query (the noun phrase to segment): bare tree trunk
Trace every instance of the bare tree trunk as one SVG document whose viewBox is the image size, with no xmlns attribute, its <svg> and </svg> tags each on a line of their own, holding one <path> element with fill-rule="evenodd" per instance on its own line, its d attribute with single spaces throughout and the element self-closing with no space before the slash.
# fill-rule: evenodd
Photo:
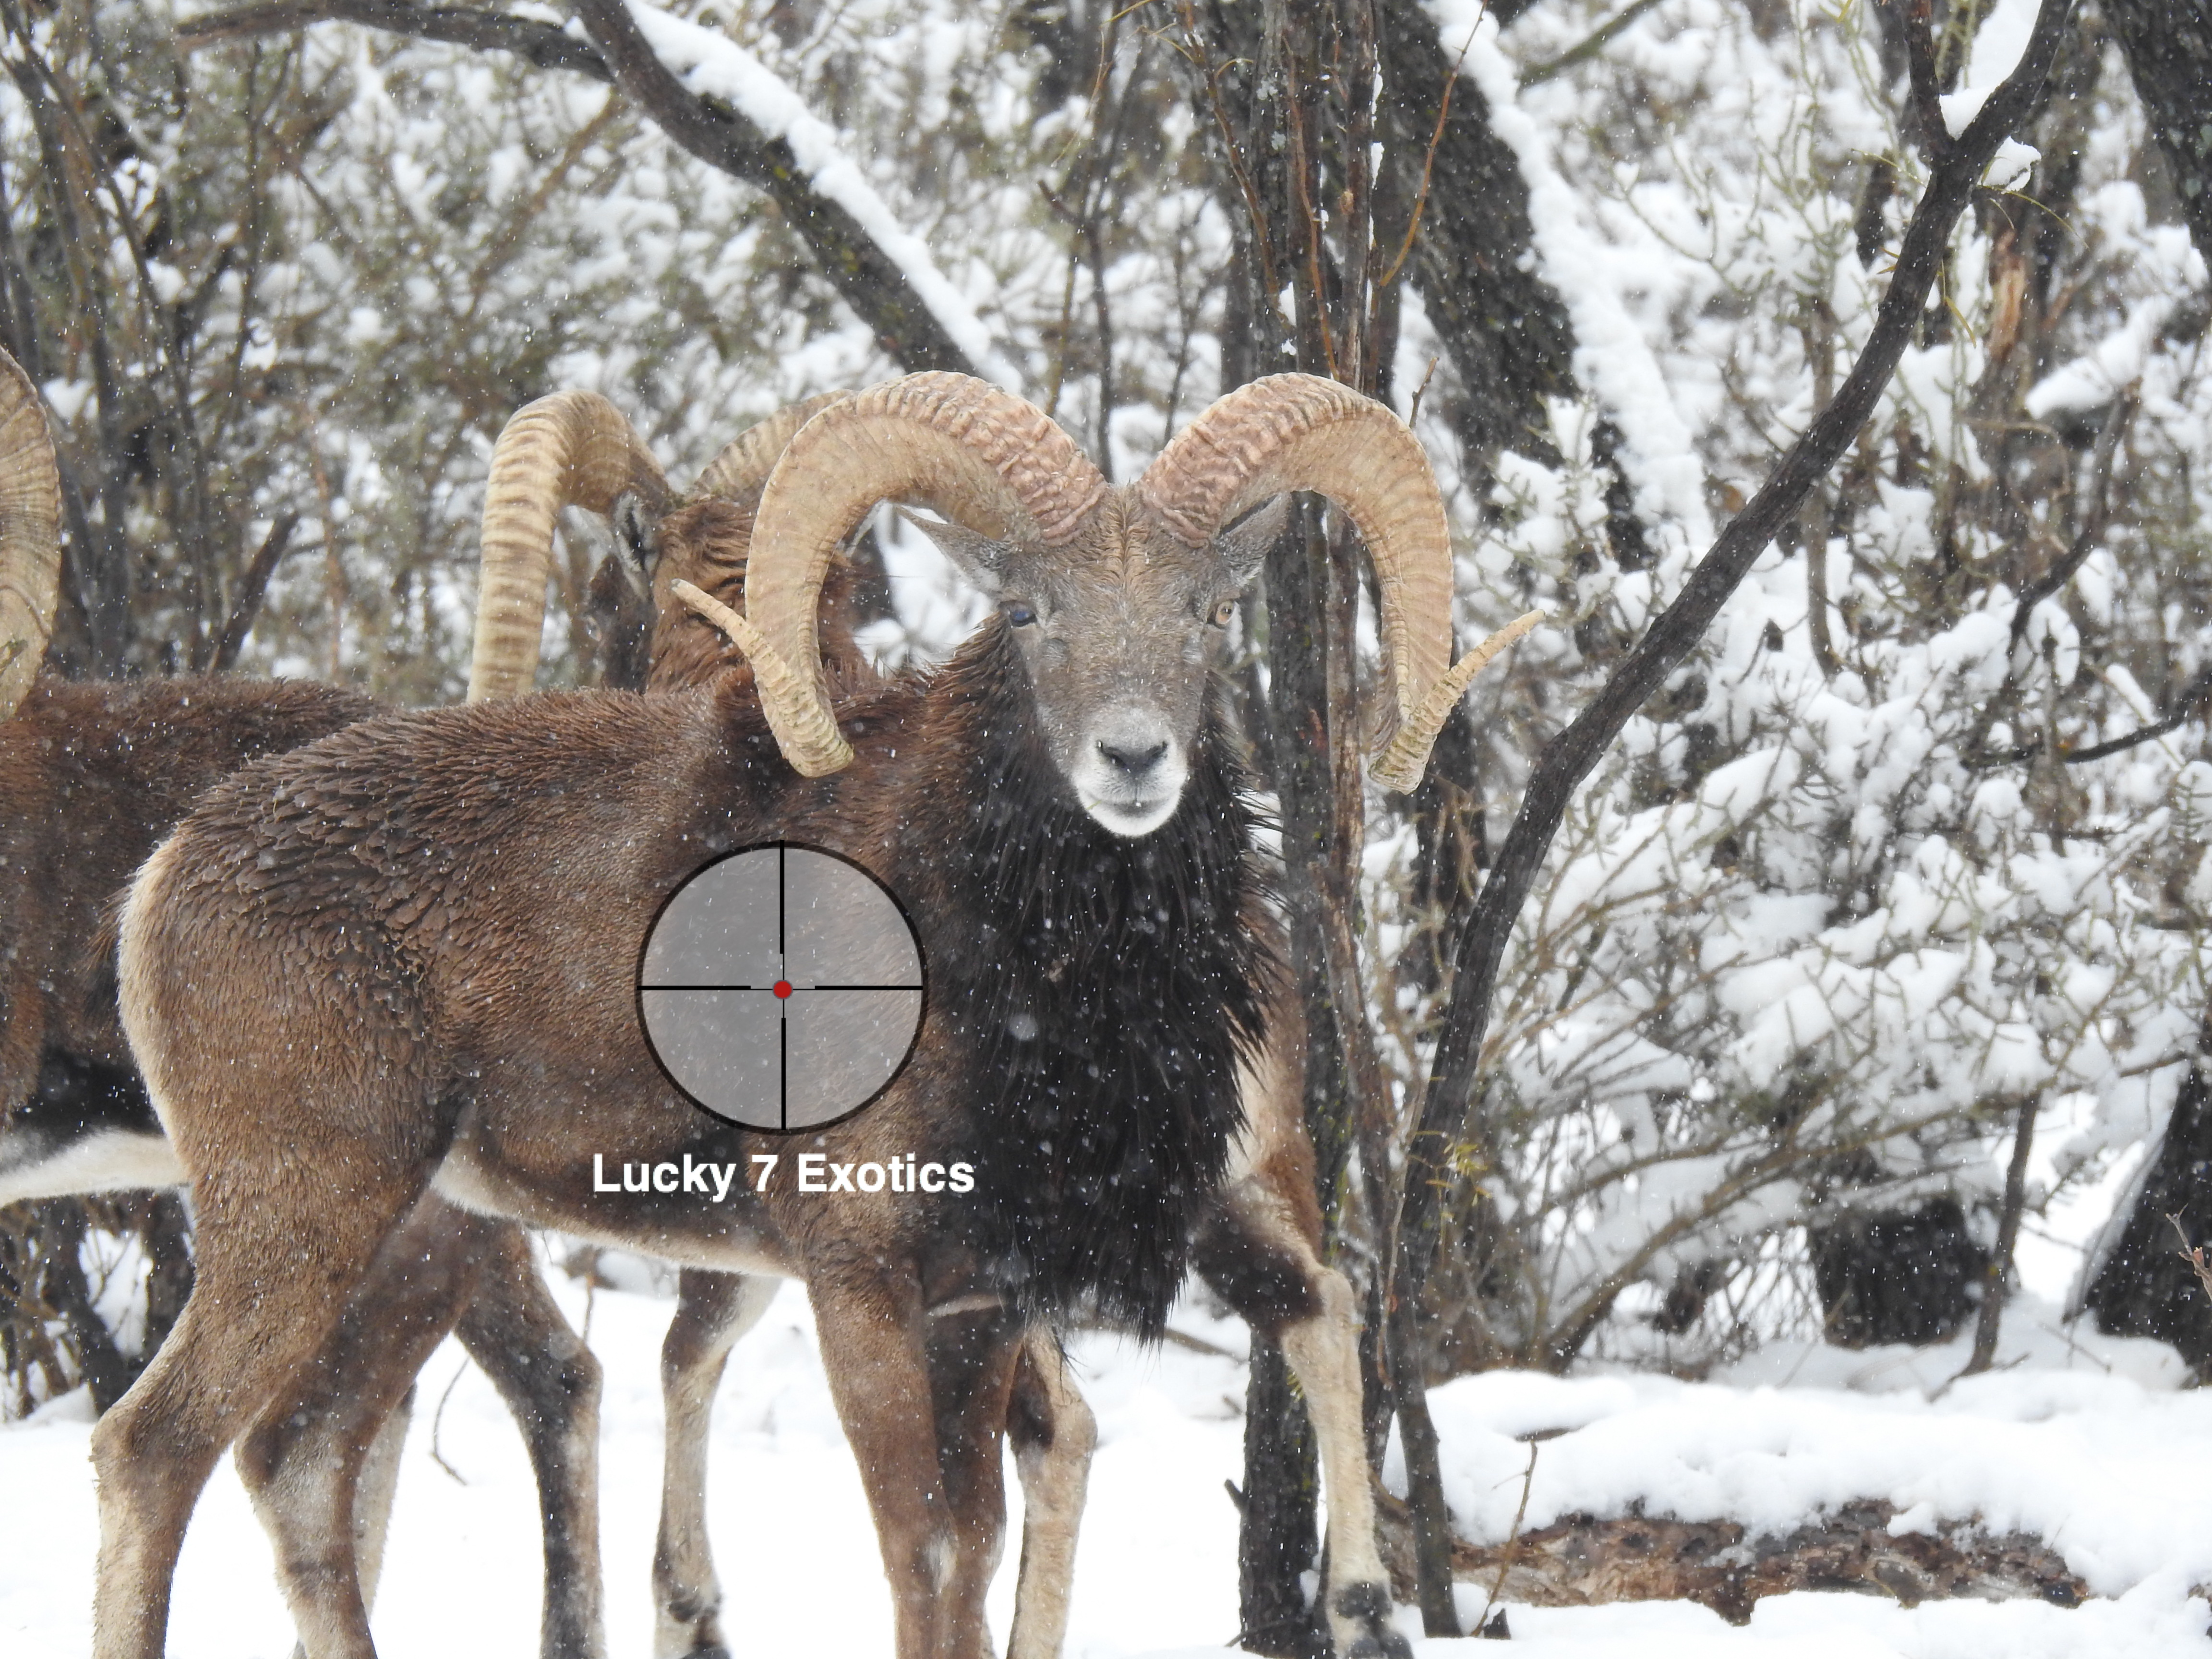
<svg viewBox="0 0 2212 1659">
<path fill-rule="evenodd" d="M 1302 1576 L 1313 1567 L 1317 1545 L 1319 1482 L 1316 1444 L 1310 1418 L 1292 1388 L 1290 1370 L 1279 1344 L 1256 1336 L 1252 1346 L 1245 1420 L 1245 1479 L 1240 1498 L 1238 1644 L 1251 1651 L 1298 1659 L 1322 1659 L 1328 1649 L 1319 1626 L 1302 1595 Z"/>
<path fill-rule="evenodd" d="M 1215 139 L 1220 191 L 1240 238 L 1224 349 L 1224 386 L 1292 366 L 1374 392 L 1397 325 L 1395 299 L 1377 290 L 1377 217 L 1403 225 L 1404 192 L 1370 172 L 1376 40 L 1370 0 L 1337 0 L 1311 7 L 1271 0 L 1261 8 L 1184 5 L 1179 11 L 1194 74 L 1192 97 Z M 1266 584 L 1268 635 L 1267 758 L 1280 807 L 1292 961 L 1306 1029 L 1304 1104 L 1334 1256 L 1345 1233 L 1348 1176 L 1356 1166 L 1364 1182 L 1358 1210 L 1371 1219 L 1386 1213 L 1389 1097 L 1369 1023 L 1358 951 L 1358 867 L 1365 810 L 1353 704 L 1358 574 L 1355 542 L 1302 511 L 1270 556 Z M 1315 1560 L 1310 1432 L 1281 1368 L 1264 1352 L 1255 1356 L 1248 1406 L 1247 1464 L 1242 1535 L 1242 1619 L 1249 1642 L 1269 1652 L 1320 1651 L 1322 1638 L 1297 1580 Z M 1375 1289 L 1371 1248 L 1338 1260 L 1367 1292 Z M 1381 1397 L 1379 1344 L 1369 1340 L 1363 1353 L 1372 1401 Z"/>
<path fill-rule="evenodd" d="M 1984 1273 L 1982 1297 L 1972 1356 L 1960 1375 L 1971 1375 L 1987 1370 L 1994 1361 L 2004 1304 L 2008 1298 L 2019 1231 L 2024 1209 L 2027 1177 L 2040 1097 L 2032 1094 L 2022 1100 L 2017 1110 L 2014 1141 L 2002 1200 L 1998 1239 Z"/>
</svg>

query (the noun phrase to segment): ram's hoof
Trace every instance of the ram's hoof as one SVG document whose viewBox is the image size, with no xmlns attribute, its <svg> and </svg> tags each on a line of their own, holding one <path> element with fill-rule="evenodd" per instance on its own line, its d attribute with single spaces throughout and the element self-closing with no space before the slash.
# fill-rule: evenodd
<svg viewBox="0 0 2212 1659">
<path fill-rule="evenodd" d="M 1409 1642 L 1390 1623 L 1391 1601 L 1386 1587 L 1376 1583 L 1358 1583 L 1344 1586 L 1329 1601 L 1339 1659 L 1413 1659 Z"/>
</svg>

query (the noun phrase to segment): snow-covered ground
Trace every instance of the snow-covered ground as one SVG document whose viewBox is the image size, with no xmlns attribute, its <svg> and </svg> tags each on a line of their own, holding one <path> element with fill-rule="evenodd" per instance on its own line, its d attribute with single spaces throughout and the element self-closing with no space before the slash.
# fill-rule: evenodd
<svg viewBox="0 0 2212 1659">
<path fill-rule="evenodd" d="M 1468 1536 L 1502 1539 L 1518 1503 L 1529 1450 L 1515 1435 L 1566 1429 L 1540 1447 L 1525 1524 L 1577 1511 L 1729 1517 L 1780 1528 L 1851 1498 L 1888 1500 L 1905 1526 L 1982 1521 L 2047 1539 L 2099 1598 L 2073 1611 L 2031 1601 L 1895 1606 L 1869 1596 L 1800 1594 L 1764 1601 L 1744 1629 L 1688 1603 L 1508 1612 L 1519 1650 L 1545 1656 L 1634 1653 L 1640 1659 L 2127 1656 L 2203 1655 L 2209 1613 L 2190 1588 L 2212 1579 L 2212 1394 L 2176 1391 L 2178 1367 L 2162 1348 L 2071 1336 L 2033 1298 L 2015 1308 L 2001 1370 L 1929 1397 L 1961 1359 L 1958 1352 L 1853 1353 L 1776 1344 L 1714 1383 L 1617 1374 L 1559 1379 L 1511 1372 L 1460 1380 L 1434 1395 L 1450 1499 Z M 1176 1344 L 1149 1352 L 1107 1338 L 1084 1338 L 1075 1357 L 1102 1428 L 1075 1587 L 1071 1656 L 1218 1656 L 1236 1629 L 1234 1511 L 1223 1488 L 1240 1468 L 1242 1364 Z M 717 1409 L 711 1517 L 725 1587 L 747 1609 L 731 1626 L 749 1655 L 876 1656 L 890 1651 L 889 1610 L 860 1491 L 823 1384 L 804 1295 L 789 1288 L 738 1350 Z M 385 1654 L 521 1659 L 536 1652 L 538 1526 L 521 1446 L 489 1385 L 448 1344 L 425 1370 L 375 1626 Z M 76 1396 L 0 1431 L 0 1655 L 30 1659 L 86 1652 L 95 1530 L 86 1411 Z M 660 1424 L 653 1360 L 669 1302 L 603 1288 L 591 1299 L 589 1334 L 607 1370 L 603 1463 L 610 1644 L 617 1659 L 649 1654 L 648 1575 Z M 228 1464 L 202 1502 L 184 1553 L 170 1650 L 177 1659 L 284 1659 L 292 1640 L 258 1527 Z M 1185 1307 L 1177 1328 L 1225 1350 L 1243 1348 L 1243 1328 Z M 998 1583 L 994 1626 L 1003 1633 L 1012 1593 L 1011 1560 Z M 585 1319 L 584 1292 L 556 1275 L 573 1320 Z M 1454 1642 L 1416 1642 L 1425 1659 L 1461 1650 Z M 1464 1614 L 1481 1606 L 1480 1588 L 1462 1586 Z"/>
</svg>

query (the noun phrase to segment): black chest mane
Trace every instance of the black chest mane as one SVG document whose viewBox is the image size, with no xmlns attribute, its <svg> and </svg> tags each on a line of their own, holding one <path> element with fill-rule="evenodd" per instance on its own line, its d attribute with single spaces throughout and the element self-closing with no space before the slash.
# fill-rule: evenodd
<svg viewBox="0 0 2212 1659">
<path fill-rule="evenodd" d="M 1188 1265 L 1188 1237 L 1200 1203 L 1222 1178 L 1241 1118 L 1237 1059 L 1260 1042 L 1267 958 L 1249 921 L 1261 878 L 1250 850 L 1252 817 L 1217 713 L 1204 722 L 1182 806 L 1165 827 L 1138 840 L 1115 836 L 1077 807 L 1010 708 L 993 707 L 1013 665 L 1002 661 L 971 713 L 979 723 L 965 787 L 945 791 L 914 830 L 956 900 L 930 949 L 933 1017 L 948 1021 L 967 1073 L 981 1080 L 969 1103 L 977 1186 L 954 1218 L 1020 1304 L 1040 1317 L 1087 1311 L 1156 1336 Z"/>
</svg>

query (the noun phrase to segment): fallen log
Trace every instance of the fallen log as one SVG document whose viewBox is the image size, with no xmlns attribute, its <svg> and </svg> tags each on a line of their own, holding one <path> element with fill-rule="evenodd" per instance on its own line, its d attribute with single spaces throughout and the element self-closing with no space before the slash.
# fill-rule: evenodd
<svg viewBox="0 0 2212 1659">
<path fill-rule="evenodd" d="M 1577 1514 L 1494 1547 L 1455 1540 L 1451 1558 L 1455 1579 L 1479 1585 L 1501 1602 L 1548 1607 L 1584 1606 L 1638 1600 L 1691 1600 L 1711 1608 L 1732 1624 L 1745 1624 L 1759 1598 L 1798 1590 L 1842 1590 L 1887 1596 L 1910 1607 L 1926 1601 L 1954 1598 L 1999 1601 L 2033 1597 L 2070 1607 L 2087 1597 L 2087 1586 L 2043 1540 L 2024 1534 L 1986 1534 L 1969 1522 L 1930 1532 L 1888 1530 L 1896 1510 L 1887 1502 L 1864 1501 L 1845 1505 L 1784 1535 L 1757 1534 L 1733 1522 L 1686 1522 L 1638 1516 L 1604 1519 Z"/>
</svg>

